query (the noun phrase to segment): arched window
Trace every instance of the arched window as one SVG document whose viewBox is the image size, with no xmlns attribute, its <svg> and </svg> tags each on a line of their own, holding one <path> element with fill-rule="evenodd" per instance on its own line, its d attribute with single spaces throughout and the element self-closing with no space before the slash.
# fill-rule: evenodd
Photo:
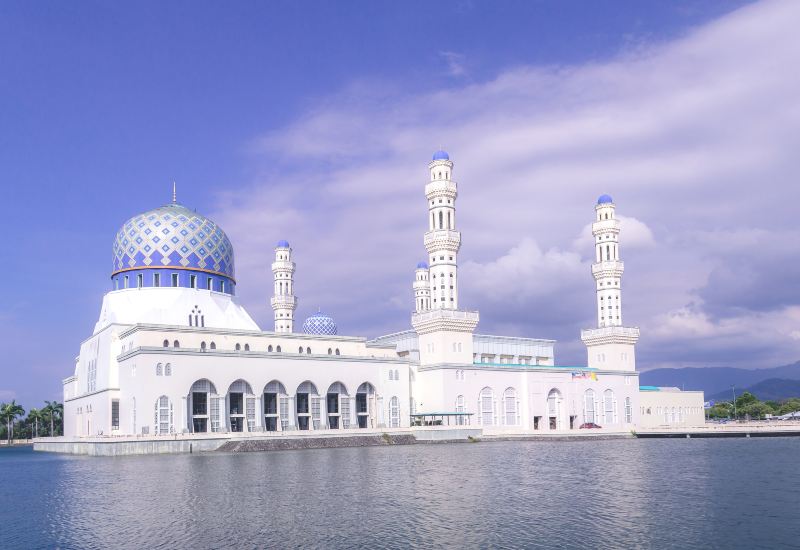
<svg viewBox="0 0 800 550">
<path fill-rule="evenodd" d="M 164 348 L 168 348 L 169 346 L 169 342 L 168 340 L 164 340 L 163 342 L 163 346 Z"/>
<path fill-rule="evenodd" d="M 167 363 L 164 368 L 165 377 L 166 376 L 171 376 L 172 374 L 172 370 L 171 363 Z"/>
<path fill-rule="evenodd" d="M 161 363 L 158 363 L 156 366 L 156 376 L 162 376 L 163 374 L 163 367 Z"/>
<path fill-rule="evenodd" d="M 179 348 L 180 346 L 178 339 L 173 342 L 173 347 L 175 348 Z"/>
<path fill-rule="evenodd" d="M 595 406 L 595 394 L 593 390 L 589 389 L 584 392 L 584 423 L 596 423 Z"/>
<path fill-rule="evenodd" d="M 549 423 L 549 429 L 555 429 L 553 430 L 561 429 L 562 425 L 562 396 L 559 390 L 552 388 L 548 394 L 547 401 L 547 411 Z"/>
<path fill-rule="evenodd" d="M 394 380 L 393 372 L 394 371 L 390 369 L 389 372 L 389 381 Z"/>
<path fill-rule="evenodd" d="M 210 348 L 211 350 L 215 350 L 216 349 L 216 345 L 215 342 L 212 341 L 210 344 Z"/>
<path fill-rule="evenodd" d="M 335 350 L 335 355 L 338 355 L 336 356 L 340 355 L 340 351 L 337 347 Z"/>
<path fill-rule="evenodd" d="M 332 348 L 328 348 L 328 355 L 332 355 L 333 351 L 332 353 Z"/>
<path fill-rule="evenodd" d="M 235 346 L 235 351 L 240 351 L 241 349 L 241 345 L 238 343 L 236 343 Z"/>
<path fill-rule="evenodd" d="M 604 391 L 603 400 L 604 420 L 607 425 L 616 423 L 616 401 L 612 390 L 608 389 Z"/>
<path fill-rule="evenodd" d="M 154 427 L 156 435 L 162 435 L 169 434 L 174 432 L 173 423 L 173 416 L 172 405 L 168 397 L 163 395 L 157 399 L 155 404 Z"/>
<path fill-rule="evenodd" d="M 311 354 L 311 350 L 310 347 L 307 347 L 306 349 L 306 353 L 309 354 Z"/>
<path fill-rule="evenodd" d="M 439 211 L 439 229 L 443 229 L 443 212 L 441 211 Z"/>
<path fill-rule="evenodd" d="M 456 399 L 455 408 L 456 413 L 463 413 L 459 416 L 456 419 L 458 425 L 463 425 L 465 422 L 465 417 L 463 415 L 466 411 L 465 399 L 463 395 L 458 395 Z"/>
<path fill-rule="evenodd" d="M 298 353 L 302 354 L 304 350 L 302 346 L 299 346 L 298 351 Z"/>
<path fill-rule="evenodd" d="M 281 352 L 281 347 L 279 344 L 276 348 L 276 352 L 279 353 Z"/>
<path fill-rule="evenodd" d="M 244 347 L 244 351 L 250 351 L 250 347 L 248 343 L 246 343 Z"/>
<path fill-rule="evenodd" d="M 206 342 L 204 341 L 202 341 L 200 347 L 201 351 L 206 351 Z"/>
<path fill-rule="evenodd" d="M 398 397 L 394 396 L 390 400 L 390 427 L 396 428 L 400 426 L 400 412 L 399 401 Z"/>
<path fill-rule="evenodd" d="M 492 388 L 486 387 L 481 390 L 479 397 L 479 408 L 481 424 L 485 426 L 490 426 L 494 425 L 494 400 Z"/>
<path fill-rule="evenodd" d="M 273 347 L 274 346 L 270 345 L 269 344 L 267 352 L 268 351 L 269 352 L 273 352 Z"/>
<path fill-rule="evenodd" d="M 632 405 L 631 398 L 626 396 L 625 401 L 625 422 L 629 424 L 632 423 Z"/>
<path fill-rule="evenodd" d="M 517 394 L 514 388 L 509 387 L 505 390 L 503 402 L 504 402 L 505 425 L 511 426 L 519 424 L 518 419 Z"/>
</svg>

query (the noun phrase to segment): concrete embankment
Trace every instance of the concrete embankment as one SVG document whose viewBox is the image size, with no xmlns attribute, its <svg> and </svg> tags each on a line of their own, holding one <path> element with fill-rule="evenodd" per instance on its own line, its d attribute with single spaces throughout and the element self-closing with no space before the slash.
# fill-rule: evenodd
<svg viewBox="0 0 800 550">
<path fill-rule="evenodd" d="M 388 445 L 405 445 L 414 444 L 418 442 L 412 434 L 395 434 L 391 435 L 385 434 L 358 435 L 335 437 L 314 437 L 292 438 L 245 439 L 231 440 L 220 446 L 217 450 L 224 452 L 247 452 L 310 449 L 377 446 Z"/>
<path fill-rule="evenodd" d="M 800 437 L 800 423 L 784 424 L 748 423 L 737 423 L 724 425 L 716 424 L 708 424 L 704 426 L 678 428 L 641 430 L 636 432 L 636 437 L 641 438 L 716 438 L 755 437 Z"/>
</svg>

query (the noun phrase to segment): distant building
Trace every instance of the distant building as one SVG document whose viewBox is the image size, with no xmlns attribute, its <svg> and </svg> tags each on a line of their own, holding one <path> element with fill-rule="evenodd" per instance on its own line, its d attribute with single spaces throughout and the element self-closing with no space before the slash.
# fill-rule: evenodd
<svg viewBox="0 0 800 550">
<path fill-rule="evenodd" d="M 678 388 L 671 387 L 640 386 L 640 406 L 638 427 L 643 428 L 678 428 L 703 426 L 705 422 L 704 393 L 700 391 L 682 391 Z"/>
<path fill-rule="evenodd" d="M 294 264 L 290 244 L 283 239 L 274 247 L 272 308 L 274 313 L 273 331 L 262 331 L 236 298 L 234 248 L 225 233 L 212 221 L 175 201 L 131 218 L 118 230 L 113 247 L 112 289 L 105 295 L 93 334 L 82 343 L 73 374 L 64 381 L 65 435 L 76 436 L 401 428 L 437 416 L 444 421 L 481 427 L 485 430 L 544 431 L 578 430 L 583 424 L 618 430 L 629 430 L 645 420 L 634 353 L 640 330 L 623 326 L 621 280 L 624 268 L 619 249 L 619 223 L 612 198 L 603 194 L 595 204 L 595 262 L 592 267 L 597 296 L 597 328 L 581 331 L 588 353 L 588 366 L 556 366 L 553 340 L 474 334 L 480 314 L 459 307 L 457 255 L 462 241 L 456 222 L 457 185 L 453 178 L 454 164 L 445 151 L 437 151 L 428 165 L 428 182 L 425 187 L 428 227 L 423 240 L 428 257 L 417 265 L 413 283 L 414 307 L 410 329 L 370 340 L 340 335 L 333 317 L 319 312 L 304 320 L 301 332 L 295 332 Z"/>
</svg>

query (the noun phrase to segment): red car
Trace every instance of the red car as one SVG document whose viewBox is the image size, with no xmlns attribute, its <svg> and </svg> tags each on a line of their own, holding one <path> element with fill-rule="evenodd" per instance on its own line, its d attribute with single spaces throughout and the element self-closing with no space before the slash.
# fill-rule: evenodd
<svg viewBox="0 0 800 550">
<path fill-rule="evenodd" d="M 597 429 L 602 427 L 598 425 L 590 422 L 591 423 L 585 423 L 579 426 L 579 429 Z"/>
</svg>

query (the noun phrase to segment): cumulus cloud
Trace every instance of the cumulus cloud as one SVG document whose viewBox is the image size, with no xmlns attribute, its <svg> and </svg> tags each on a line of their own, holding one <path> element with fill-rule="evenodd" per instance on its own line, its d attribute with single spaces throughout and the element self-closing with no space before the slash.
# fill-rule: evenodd
<svg viewBox="0 0 800 550">
<path fill-rule="evenodd" d="M 800 22 L 800 3 L 766 2 L 745 7 L 668 43 L 642 43 L 612 59 L 574 66 L 516 67 L 487 80 L 418 95 L 392 82 L 355 82 L 286 127 L 253 139 L 252 163 L 259 174 L 241 190 L 225 194 L 215 215 L 236 243 L 241 296 L 266 328 L 270 326 L 267 304 L 273 240 L 288 238 L 296 249 L 301 316 L 321 307 L 336 315 L 343 333 L 372 335 L 407 328 L 413 301 L 410 287 L 415 262 L 426 257 L 421 238 L 426 226 L 425 182 L 427 160 L 440 143 L 451 153 L 459 186 L 458 225 L 463 234 L 461 284 L 462 306 L 483 312 L 479 330 L 558 338 L 560 363 L 584 360 L 577 332 L 594 318 L 594 289 L 588 266 L 593 253 L 589 228 L 598 194 L 614 196 L 622 222 L 621 250 L 626 264 L 624 288 L 627 323 L 641 326 L 640 367 L 680 364 L 709 365 L 768 366 L 797 359 L 797 256 L 796 175 L 800 170 L 800 78 L 794 69 L 800 50 L 795 30 Z"/>
</svg>

